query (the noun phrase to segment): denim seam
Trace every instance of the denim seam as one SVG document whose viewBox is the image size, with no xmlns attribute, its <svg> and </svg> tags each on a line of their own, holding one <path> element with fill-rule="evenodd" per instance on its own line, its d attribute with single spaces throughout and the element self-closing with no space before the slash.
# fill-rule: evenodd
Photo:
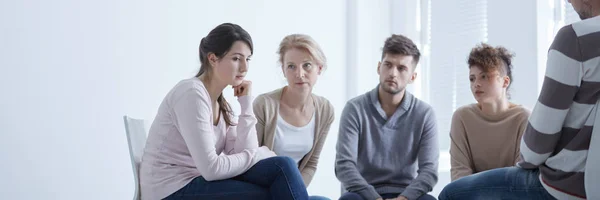
<svg viewBox="0 0 600 200">
<path fill-rule="evenodd" d="M 290 185 L 290 183 L 285 171 L 284 170 L 277 162 L 273 163 L 280 169 L 283 173 L 282 173 L 285 179 L 289 190 L 291 191 L 292 197 L 294 200 L 297 199 L 296 196 L 295 192 Z"/>
<path fill-rule="evenodd" d="M 454 192 L 450 194 L 448 194 L 448 196 L 453 197 L 467 193 L 467 194 L 472 192 L 474 191 L 478 191 L 490 189 L 507 189 L 510 191 L 530 191 L 538 189 L 536 190 L 541 190 L 545 191 L 546 190 L 542 187 L 543 188 L 534 188 L 524 189 L 520 189 L 513 187 L 477 187 L 473 188 L 468 189 L 470 190 L 460 191 Z"/>
</svg>

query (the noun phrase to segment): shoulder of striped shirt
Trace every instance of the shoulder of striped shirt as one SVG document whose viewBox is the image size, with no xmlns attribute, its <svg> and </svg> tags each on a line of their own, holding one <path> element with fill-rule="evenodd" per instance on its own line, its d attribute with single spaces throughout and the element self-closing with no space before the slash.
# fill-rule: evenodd
<svg viewBox="0 0 600 200">
<path fill-rule="evenodd" d="M 583 36 L 591 33 L 598 32 L 600 31 L 600 15 L 595 17 L 584 20 L 579 21 L 572 24 L 571 25 L 575 32 L 577 36 Z"/>
</svg>

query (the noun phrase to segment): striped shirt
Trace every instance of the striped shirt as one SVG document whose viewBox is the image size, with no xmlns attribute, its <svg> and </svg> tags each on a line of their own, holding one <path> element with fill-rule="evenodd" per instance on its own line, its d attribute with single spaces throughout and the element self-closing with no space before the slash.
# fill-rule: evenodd
<svg viewBox="0 0 600 200">
<path fill-rule="evenodd" d="M 540 95 L 529 119 L 520 147 L 522 159 L 517 165 L 522 168 L 531 169 L 539 168 L 541 181 L 546 190 L 557 199 L 600 199 L 600 169 L 600 147 L 598 143 L 600 129 L 594 130 L 594 126 L 600 127 L 600 117 L 596 118 L 600 95 L 600 16 L 598 16 L 563 27 L 557 34 L 549 50 L 545 77 Z"/>
</svg>

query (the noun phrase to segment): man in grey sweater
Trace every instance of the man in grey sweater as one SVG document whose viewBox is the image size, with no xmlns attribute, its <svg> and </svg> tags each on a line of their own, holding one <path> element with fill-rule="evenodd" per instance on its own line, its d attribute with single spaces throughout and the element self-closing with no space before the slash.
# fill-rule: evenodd
<svg viewBox="0 0 600 200">
<path fill-rule="evenodd" d="M 376 88 L 347 102 L 341 117 L 336 156 L 335 171 L 337 177 L 348 192 L 342 195 L 341 200 L 375 200 L 379 199 L 416 200 L 436 199 L 428 194 L 437 182 L 438 159 L 439 155 L 436 120 L 433 110 L 429 105 L 416 98 L 405 89 L 407 84 L 411 84 L 415 79 L 417 75 L 414 71 L 420 57 L 420 52 L 414 43 L 403 35 L 393 35 L 386 40 L 383 48 L 382 59 L 378 64 L 377 71 L 379 75 L 380 82 Z"/>
</svg>

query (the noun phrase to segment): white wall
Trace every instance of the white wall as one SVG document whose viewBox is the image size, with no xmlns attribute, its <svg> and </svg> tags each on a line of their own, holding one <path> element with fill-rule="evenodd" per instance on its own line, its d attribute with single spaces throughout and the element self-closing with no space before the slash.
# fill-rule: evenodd
<svg viewBox="0 0 600 200">
<path fill-rule="evenodd" d="M 547 52 L 547 49 L 538 49 L 538 22 L 537 18 L 538 2 L 534 1 L 511 0 L 497 1 L 490 0 L 488 3 L 488 42 L 493 45 L 502 45 L 517 55 L 513 59 L 513 82 L 509 92 L 511 95 L 511 101 L 523 105 L 532 110 L 537 99 L 538 93 L 538 61 L 538 51 Z M 545 11 L 545 8 L 539 7 L 540 11 Z"/>
<path fill-rule="evenodd" d="M 423 45 L 422 37 L 423 33 L 421 28 L 423 20 L 419 18 L 421 14 L 421 2 L 425 2 L 427 1 L 413 0 L 405 0 L 401 1 L 391 1 L 390 22 L 390 26 L 392 34 L 400 34 L 405 36 L 412 40 L 416 44 L 420 51 L 422 58 L 424 57 L 425 51 Z M 417 77 L 413 83 L 407 86 L 407 90 L 413 94 L 416 97 L 427 102 L 422 93 L 423 92 L 422 87 L 423 83 L 426 79 L 426 75 L 424 69 L 424 65 L 427 61 L 421 58 L 414 72 L 417 73 Z"/>
<path fill-rule="evenodd" d="M 122 118 L 125 114 L 152 120 L 160 102 L 169 89 L 179 80 L 193 76 L 198 69 L 197 47 L 201 38 L 222 21 L 238 23 L 252 34 L 255 44 L 255 53 L 248 78 L 254 81 L 254 94 L 270 91 L 284 84 L 280 71 L 276 64 L 277 43 L 286 35 L 292 33 L 305 33 L 313 36 L 322 46 L 329 60 L 329 69 L 321 76 L 315 92 L 328 98 L 336 107 L 337 119 L 345 101 L 344 87 L 345 10 L 345 1 L 242 1 L 119 1 L 115 0 L 97 1 L 55 0 L 0 1 L 0 65 L 3 76 L 0 80 L 0 90 L 3 94 L 0 100 L 0 157 L 3 163 L 0 169 L 0 199 L 131 199 L 133 184 Z M 309 189 L 311 193 L 334 197 L 339 194 L 339 186 L 333 174 L 333 163 L 337 124 L 336 120 L 326 146 L 315 180 Z M 231 89 L 225 92 L 231 97 Z"/>
<path fill-rule="evenodd" d="M 381 59 L 382 49 L 385 39 L 391 35 L 391 17 L 390 13 L 392 10 L 390 0 L 366 1 L 356 0 L 352 0 L 356 5 L 356 10 L 347 12 L 353 12 L 356 20 L 354 22 L 349 21 L 350 25 L 356 33 L 356 39 L 347 42 L 354 45 L 356 54 L 356 58 L 347 58 L 355 62 L 355 68 L 353 72 L 356 74 L 356 82 L 353 94 L 349 94 L 349 98 L 361 95 L 375 88 L 379 81 L 379 77 L 377 73 L 377 64 Z"/>
</svg>

